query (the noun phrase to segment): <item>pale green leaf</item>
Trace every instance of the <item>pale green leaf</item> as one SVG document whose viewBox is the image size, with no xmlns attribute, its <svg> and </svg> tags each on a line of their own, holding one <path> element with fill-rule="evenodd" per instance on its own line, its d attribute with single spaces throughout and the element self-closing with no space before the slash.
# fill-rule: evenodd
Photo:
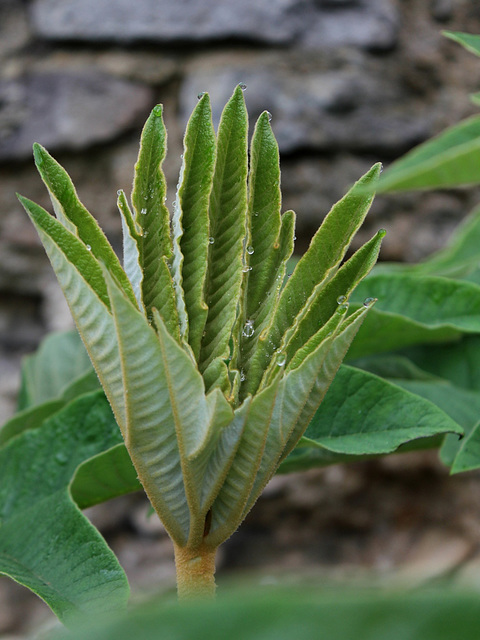
<svg viewBox="0 0 480 640">
<path fill-rule="evenodd" d="M 109 308 L 110 303 L 101 266 L 81 242 L 69 232 L 54 218 L 37 205 L 21 197 L 21 200 L 35 225 L 68 303 L 73 317 L 91 360 L 114 411 L 118 423 L 123 432 L 125 426 L 124 397 L 122 378 L 114 324 Z"/>
<path fill-rule="evenodd" d="M 143 275 L 140 262 L 140 251 L 139 247 L 140 235 L 132 213 L 130 209 L 124 192 L 121 189 L 118 193 L 117 205 L 121 215 L 123 239 L 123 265 L 125 272 L 131 283 L 136 300 L 140 309 L 143 309 L 142 290 L 142 285 Z"/>
<path fill-rule="evenodd" d="M 452 464 L 451 473 L 456 473 L 475 470 L 480 467 L 480 422 L 477 423 L 470 433 L 461 444 L 458 452 Z"/>
<path fill-rule="evenodd" d="M 77 236 L 97 259 L 106 264 L 118 280 L 130 299 L 135 300 L 131 285 L 117 258 L 110 244 L 94 218 L 79 200 L 74 185 L 66 172 L 50 155 L 41 145 L 35 143 L 33 148 L 37 168 L 51 196 L 57 216 L 61 212 L 59 218 L 61 222 L 68 220 L 67 229 L 72 232 L 72 225 Z"/>
</svg>

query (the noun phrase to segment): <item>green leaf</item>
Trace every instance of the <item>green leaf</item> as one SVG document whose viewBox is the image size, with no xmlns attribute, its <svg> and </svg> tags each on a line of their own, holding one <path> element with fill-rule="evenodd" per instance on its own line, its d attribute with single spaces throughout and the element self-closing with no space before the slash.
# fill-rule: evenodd
<svg viewBox="0 0 480 640">
<path fill-rule="evenodd" d="M 248 398 L 235 412 L 235 419 L 240 421 L 243 426 L 241 438 L 236 453 L 224 482 L 212 506 L 211 528 L 209 534 L 205 538 L 205 544 L 215 548 L 235 531 L 244 517 L 243 512 L 254 482 L 255 475 L 260 465 L 269 427 L 273 418 L 273 413 L 278 385 L 274 384 L 252 398 Z"/>
<path fill-rule="evenodd" d="M 169 265 L 173 254 L 169 212 L 165 205 L 166 191 L 165 177 L 161 167 L 166 153 L 166 132 L 163 120 L 162 105 L 157 105 L 152 111 L 143 128 L 139 153 L 135 169 L 134 185 L 132 195 L 132 203 L 135 210 L 135 220 L 141 230 L 138 240 L 140 263 L 143 274 L 142 287 L 142 299 L 150 319 L 153 307 L 158 310 L 171 334 L 179 339 L 178 319 L 174 284 L 170 274 Z"/>
<path fill-rule="evenodd" d="M 137 477 L 137 473 L 131 461 L 125 446 L 119 434 L 119 443 L 107 450 L 89 458 L 78 467 L 72 481 L 70 489 L 73 500 L 82 509 L 95 505 L 125 494 L 142 490 L 142 486 Z"/>
<path fill-rule="evenodd" d="M 344 318 L 343 314 L 338 314 L 343 321 L 343 325 L 338 327 L 323 339 L 304 359 L 300 365 L 295 368 L 290 364 L 285 376 L 279 384 L 275 405 L 267 434 L 265 451 L 249 496 L 244 508 L 243 517 L 250 510 L 268 481 L 272 477 L 281 461 L 289 454 L 299 441 L 324 398 L 352 340 L 368 310 L 364 308 L 349 318 Z"/>
<path fill-rule="evenodd" d="M 292 329 L 293 335 L 284 338 L 288 341 L 285 347 L 288 361 L 303 347 L 317 331 L 319 326 L 326 324 L 340 304 L 345 303 L 357 285 L 370 271 L 377 260 L 381 244 L 386 232 L 382 229 L 367 243 L 356 252 L 337 272 L 330 281 L 319 290 L 315 290 L 303 312 Z M 370 296 L 369 300 L 374 301 Z"/>
<path fill-rule="evenodd" d="M 374 197 L 365 187 L 372 189 L 378 178 L 381 165 L 376 165 L 360 179 L 344 197 L 332 208 L 312 240 L 308 251 L 303 255 L 285 286 L 281 294 L 271 325 L 262 337 L 250 368 L 246 389 L 247 393 L 254 393 L 274 351 L 280 346 L 284 334 L 292 325 L 296 317 L 302 310 L 315 289 L 320 283 L 328 281 L 337 270 L 355 233 L 363 221 Z"/>
<path fill-rule="evenodd" d="M 108 279 L 120 354 L 122 373 L 125 387 L 128 391 L 126 398 L 126 443 L 139 477 L 153 505 L 173 539 L 182 547 L 190 536 L 197 536 L 199 527 L 203 534 L 204 524 L 200 506 L 202 490 L 193 460 L 204 450 L 215 431 L 211 426 L 223 427 L 232 418 L 232 412 L 224 398 L 216 396 L 209 401 L 205 398 L 203 380 L 191 358 L 169 335 L 160 316 L 155 316 L 158 334 L 149 326 L 144 316 L 131 305 L 113 281 Z"/>
<path fill-rule="evenodd" d="M 217 153 L 209 210 L 210 236 L 214 242 L 209 245 L 208 269 L 205 284 L 205 300 L 209 308 L 202 341 L 199 363 L 200 372 L 204 373 L 217 359 L 228 359 L 230 355 L 230 337 L 236 317 L 236 302 L 239 296 L 242 279 L 242 266 L 243 244 L 245 233 L 247 198 L 247 139 L 248 119 L 242 89 L 237 87 L 222 114 L 218 132 Z M 229 384 L 225 367 L 224 386 Z"/>
<path fill-rule="evenodd" d="M 380 178 L 377 188 L 377 193 L 417 189 L 444 188 L 475 184 L 480 181 L 480 116 L 473 116 L 448 129 L 444 132 L 419 146 L 391 165 Z"/>
<path fill-rule="evenodd" d="M 133 637 L 140 637 L 144 640 L 158 640 L 160 628 L 163 636 L 173 640 L 258 640 L 262 638 L 280 640 L 309 640 L 313 638 L 339 640 L 448 640 L 458 638 L 465 640 L 477 640 L 480 634 L 480 620 L 478 614 L 478 594 L 473 590 L 460 591 L 446 587 L 441 590 L 414 589 L 413 593 L 393 589 L 347 588 L 329 584 L 323 589 L 309 585 L 259 588 L 257 579 L 242 587 L 233 589 L 225 596 L 220 596 L 213 602 L 189 602 L 175 604 L 164 598 L 133 609 L 126 614 L 103 620 L 95 620 L 71 633 L 59 632 L 59 640 L 129 640 Z"/>
<path fill-rule="evenodd" d="M 37 168 L 50 194 L 54 208 L 59 220 L 63 223 L 67 220 L 70 224 L 65 225 L 68 230 L 75 233 L 81 241 L 97 259 L 106 264 L 118 280 L 124 290 L 131 299 L 135 300 L 130 281 L 126 276 L 110 244 L 94 218 L 79 200 L 74 185 L 66 172 L 41 145 L 35 143 L 33 146 L 34 156 Z"/>
<path fill-rule="evenodd" d="M 480 391 L 480 368 L 478 364 L 480 360 L 480 335 L 465 335 L 459 341 L 438 345 L 420 345 L 406 349 L 403 353 L 421 369 L 446 379 L 460 387 Z"/>
<path fill-rule="evenodd" d="M 102 268 L 97 261 L 80 241 L 63 227 L 58 221 L 33 202 L 20 198 L 35 226 L 56 274 L 91 360 L 114 411 L 118 423 L 123 432 L 125 426 L 124 397 L 120 363 L 113 319 L 110 313 L 110 304 Z"/>
<path fill-rule="evenodd" d="M 42 342 L 36 353 L 26 356 L 22 362 L 22 383 L 19 402 L 19 409 L 22 410 L 60 397 L 70 383 L 80 377 L 92 367 L 86 351 L 77 332 L 71 331 L 50 333 Z"/>
<path fill-rule="evenodd" d="M 470 52 L 476 54 L 474 55 L 480 56 L 480 36 L 472 34 L 459 32 L 446 31 L 442 31 L 442 35 L 462 45 L 466 49 Z"/>
<path fill-rule="evenodd" d="M 480 286 L 466 282 L 439 277 L 397 273 L 383 274 L 372 275 L 359 284 L 352 295 L 352 301 L 361 301 L 367 295 L 376 297 L 378 301 L 359 332 L 349 353 L 351 359 L 377 352 L 385 352 L 420 343 L 454 340 L 464 333 L 480 333 Z"/>
<path fill-rule="evenodd" d="M 432 403 L 379 377 L 364 371 L 346 365 L 342 365 L 325 398 L 308 426 L 303 443 L 319 448 L 320 466 L 322 466 L 323 449 L 342 454 L 352 455 L 377 455 L 393 452 L 403 444 L 419 438 L 427 438 L 434 435 L 448 433 L 463 434 L 461 427 L 436 406 Z M 294 451 L 287 460 L 282 470 L 298 470 L 305 468 L 302 462 L 303 448 Z M 307 458 L 309 467 L 315 466 L 314 459 L 314 452 L 309 452 Z"/>
<path fill-rule="evenodd" d="M 461 445 L 452 465 L 451 472 L 453 474 L 461 472 L 474 470 L 480 468 L 480 422 L 478 422 Z"/>
<path fill-rule="evenodd" d="M 208 209 L 216 155 L 216 140 L 212 120 L 209 96 L 205 93 L 200 99 L 189 120 L 184 139 L 184 153 L 174 216 L 175 243 L 174 251 L 177 255 L 178 266 L 174 265 L 178 286 L 183 288 L 186 311 L 188 318 L 188 341 L 197 360 L 199 356 L 201 340 L 208 312 L 204 296 L 210 233 L 209 228 Z"/>
<path fill-rule="evenodd" d="M 142 288 L 143 273 L 141 267 L 140 252 L 139 241 L 140 243 L 141 232 L 134 219 L 124 192 L 120 189 L 117 193 L 117 205 L 121 215 L 123 240 L 123 265 L 125 272 L 131 283 L 136 300 L 140 309 L 143 309 Z"/>
<path fill-rule="evenodd" d="M 98 392 L 78 399 L 47 420 L 40 429 L 33 429 L 12 440 L 0 450 L 0 571 L 37 593 L 64 623 L 71 624 L 81 616 L 124 608 L 128 597 L 128 584 L 124 573 L 113 554 L 99 534 L 72 502 L 69 492 L 69 484 L 78 464 L 117 443 L 119 438 L 118 428 L 103 393 Z"/>
<path fill-rule="evenodd" d="M 249 375 L 249 365 L 262 331 L 268 326 L 275 308 L 285 274 L 286 264 L 293 250 L 295 226 L 295 217 L 292 210 L 280 216 L 281 202 L 279 154 L 278 147 L 270 125 L 268 112 L 264 112 L 258 119 L 252 139 L 250 156 L 249 191 L 246 243 L 244 257 L 244 274 L 240 304 L 240 313 L 237 323 L 239 330 L 239 343 L 236 347 L 238 353 L 234 354 L 235 365 L 242 373 L 245 380 Z M 241 329 L 247 324 L 254 328 L 254 334 Z M 245 397 L 242 391 L 241 398 Z"/>
<path fill-rule="evenodd" d="M 37 404 L 21 411 L 16 414 L 0 427 L 0 447 L 7 443 L 10 439 L 26 431 L 40 427 L 47 418 L 56 413 L 65 405 L 65 401 L 61 400 L 50 400 L 41 404 Z"/>
</svg>

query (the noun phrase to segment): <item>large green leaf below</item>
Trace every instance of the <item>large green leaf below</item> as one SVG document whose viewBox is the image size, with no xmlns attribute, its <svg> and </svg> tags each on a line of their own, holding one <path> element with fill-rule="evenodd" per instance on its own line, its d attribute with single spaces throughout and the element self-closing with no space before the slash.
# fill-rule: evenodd
<svg viewBox="0 0 480 640">
<path fill-rule="evenodd" d="M 57 640 L 129 640 L 134 637 L 150 640 L 165 638 L 172 640 L 256 640 L 262 639 L 289 640 L 327 640 L 450 640 L 457 638 L 464 640 L 477 640 L 480 635 L 480 622 L 477 593 L 461 593 L 448 589 L 441 591 L 417 591 L 412 594 L 364 589 L 360 591 L 316 588 L 260 589 L 255 588 L 232 591 L 227 597 L 219 597 L 216 602 L 191 602 L 173 606 L 170 601 L 154 602 L 111 620 L 91 623 L 87 629 L 82 628 L 71 634 L 60 634 Z"/>
<path fill-rule="evenodd" d="M 77 399 L 45 422 L 41 428 L 28 431 L 13 439 L 0 450 L 0 572 L 32 590 L 44 600 L 64 623 L 72 624 L 80 617 L 107 611 L 117 611 L 125 607 L 129 592 L 127 580 L 116 558 L 98 532 L 81 513 L 72 500 L 69 491 L 69 484 L 79 464 L 118 443 L 121 437 L 110 408 L 102 392 L 96 392 Z"/>
<path fill-rule="evenodd" d="M 463 434 L 462 428 L 434 404 L 379 377 L 356 368 L 342 365 L 321 405 L 307 428 L 301 447 L 297 447 L 283 463 L 280 471 L 285 472 L 332 464 L 331 456 L 325 456 L 325 450 L 344 455 L 378 455 L 392 452 L 405 443 L 418 439 L 446 433 Z"/>
</svg>

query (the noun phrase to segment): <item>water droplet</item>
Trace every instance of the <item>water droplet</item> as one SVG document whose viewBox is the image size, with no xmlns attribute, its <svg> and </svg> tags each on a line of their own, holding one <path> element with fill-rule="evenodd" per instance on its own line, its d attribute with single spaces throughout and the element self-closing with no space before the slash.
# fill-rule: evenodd
<svg viewBox="0 0 480 640">
<path fill-rule="evenodd" d="M 209 237 L 208 241 L 210 245 L 213 245 L 215 241 L 213 237 Z"/>
<path fill-rule="evenodd" d="M 63 465 L 67 463 L 68 461 L 68 457 L 66 453 L 62 452 L 59 452 L 55 454 L 55 459 L 58 463 Z"/>
<path fill-rule="evenodd" d="M 281 352 L 277 352 L 276 357 L 276 362 L 277 366 L 284 366 L 286 362 L 286 354 Z"/>
<path fill-rule="evenodd" d="M 258 217 L 259 213 L 258 215 L 258 212 L 254 212 L 254 217 Z"/>
<path fill-rule="evenodd" d="M 142 208 L 140 212 L 142 215 L 146 215 L 147 214 L 147 210 L 146 208 Z"/>
<path fill-rule="evenodd" d="M 372 297 L 368 297 L 364 299 L 363 305 L 368 308 L 369 307 L 374 303 L 376 299 Z"/>
<path fill-rule="evenodd" d="M 148 237 L 149 233 L 149 231 L 148 230 L 144 230 L 143 232 L 143 236 L 144 238 Z"/>
<path fill-rule="evenodd" d="M 87 244 L 86 247 L 87 250 L 90 251 L 91 251 L 91 245 Z"/>
<path fill-rule="evenodd" d="M 206 92 L 199 92 L 197 95 L 197 99 L 199 100 L 204 96 Z"/>
<path fill-rule="evenodd" d="M 122 195 L 122 189 L 118 189 L 117 191 L 117 195 L 120 196 Z"/>
<path fill-rule="evenodd" d="M 293 237 L 294 242 L 295 241 L 296 241 L 297 238 L 295 234 Z"/>
<path fill-rule="evenodd" d="M 241 382 L 245 381 L 246 377 L 244 372 L 242 369 L 240 372 L 240 380 Z"/>
<path fill-rule="evenodd" d="M 252 267 L 248 265 L 246 265 L 242 268 L 242 272 L 246 273 L 252 270 Z"/>
<path fill-rule="evenodd" d="M 251 255 L 254 253 L 254 249 L 251 245 L 247 247 L 247 252 L 250 256 Z"/>
<path fill-rule="evenodd" d="M 339 315 L 344 315 L 347 311 L 349 307 L 349 303 L 347 302 L 340 304 L 337 310 L 337 313 L 341 314 Z"/>
<path fill-rule="evenodd" d="M 254 333 L 253 321 L 249 320 L 245 323 L 242 333 L 243 336 L 248 337 L 252 337 Z"/>
<path fill-rule="evenodd" d="M 242 91 L 245 91 L 247 89 L 247 85 L 245 83 L 241 82 L 238 85 Z"/>
<path fill-rule="evenodd" d="M 180 160 L 181 158 L 183 161 L 184 157 L 184 155 L 183 152 L 180 156 Z"/>
<path fill-rule="evenodd" d="M 268 117 L 268 121 L 271 122 L 273 116 L 272 115 L 269 111 L 266 111 L 267 117 Z"/>
<path fill-rule="evenodd" d="M 154 106 L 153 111 L 154 115 L 158 117 L 161 117 L 163 109 L 163 108 L 161 104 Z"/>
<path fill-rule="evenodd" d="M 148 194 L 145 194 L 144 196 L 144 200 L 147 201 L 149 197 Z"/>
<path fill-rule="evenodd" d="M 341 295 L 337 297 L 337 304 L 341 305 L 342 304 L 346 301 L 346 297 L 345 295 Z"/>
</svg>

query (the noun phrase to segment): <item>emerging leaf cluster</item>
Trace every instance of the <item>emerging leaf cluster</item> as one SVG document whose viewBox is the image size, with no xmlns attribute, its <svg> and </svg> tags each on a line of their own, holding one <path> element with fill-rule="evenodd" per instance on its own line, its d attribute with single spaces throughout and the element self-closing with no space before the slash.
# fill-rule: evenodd
<svg viewBox="0 0 480 640">
<path fill-rule="evenodd" d="M 281 213 L 279 154 L 266 111 L 258 118 L 248 154 L 248 119 L 241 87 L 237 87 L 223 112 L 217 135 L 213 128 L 208 94 L 201 96 L 186 129 L 182 167 L 171 217 L 166 205 L 166 186 L 162 166 L 166 151 L 166 134 L 160 105 L 154 108 L 143 129 L 130 206 L 124 192 L 117 193 L 124 234 L 123 268 L 98 225 L 79 200 L 69 176 L 43 148 L 35 144 L 35 162 L 51 196 L 56 218 L 26 198 L 19 198 L 36 227 L 62 287 L 84 343 L 112 407 L 133 464 L 152 503 L 177 546 L 215 548 L 235 530 L 277 467 L 299 440 L 318 407 L 373 299 L 348 314 L 348 296 L 377 260 L 383 230 L 342 265 L 350 241 L 366 215 L 373 196 L 367 192 L 379 175 L 379 165 L 374 166 L 330 212 L 284 287 L 285 269 L 294 244 L 294 213 Z"/>
</svg>

